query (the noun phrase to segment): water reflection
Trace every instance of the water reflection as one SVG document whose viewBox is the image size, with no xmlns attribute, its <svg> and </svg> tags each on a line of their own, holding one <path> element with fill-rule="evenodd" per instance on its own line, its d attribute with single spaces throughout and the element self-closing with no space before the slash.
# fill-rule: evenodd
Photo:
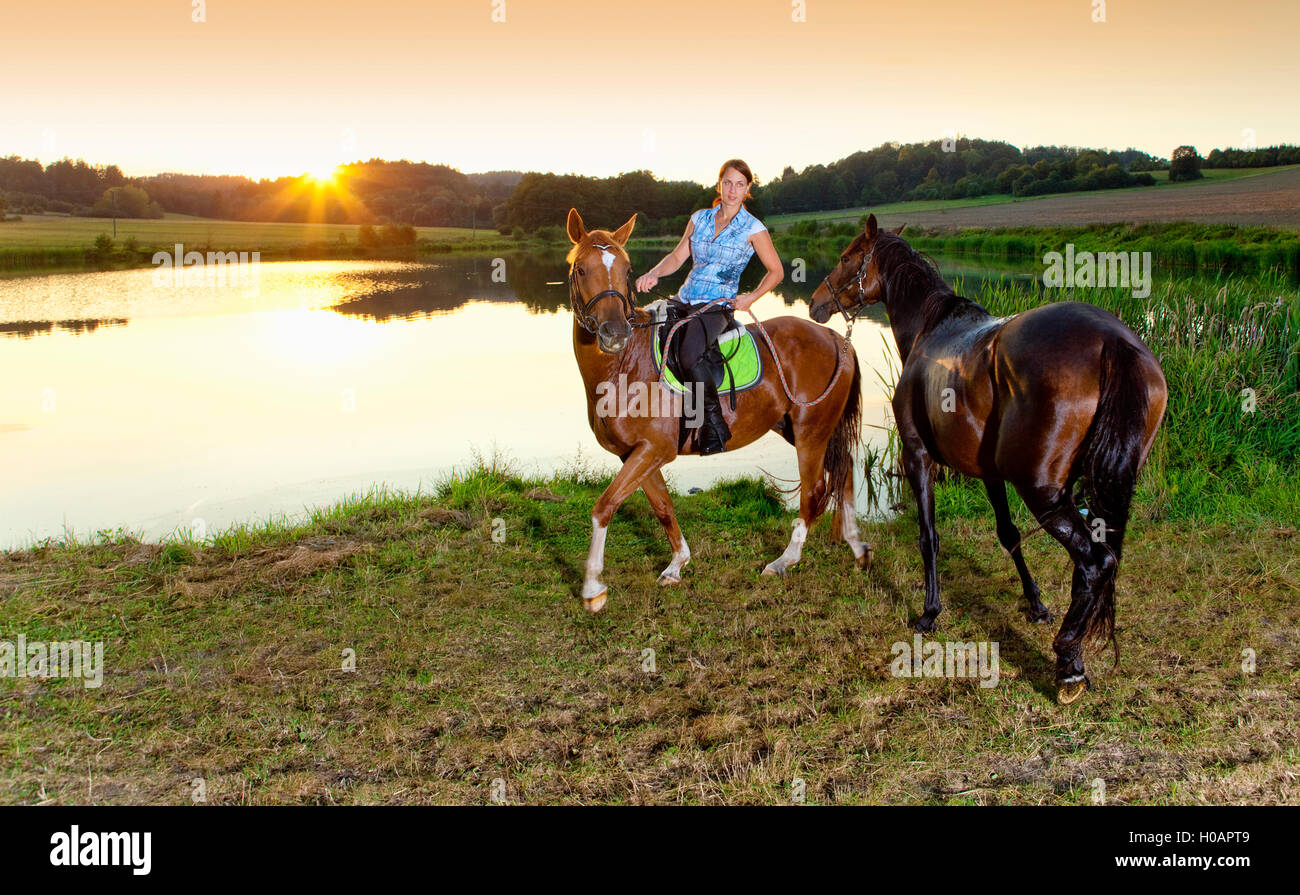
<svg viewBox="0 0 1300 895">
<path fill-rule="evenodd" d="M 563 251 L 507 253 L 497 258 L 453 256 L 420 263 L 347 261 L 265 263 L 260 266 L 256 296 L 238 285 L 173 287 L 155 285 L 152 269 L 50 275 L 0 280 L 0 334 L 28 338 L 61 330 L 85 335 L 102 326 L 123 326 L 135 318 L 260 312 L 285 309 L 331 309 L 338 313 L 381 321 L 445 315 L 475 301 L 517 302 L 533 313 L 555 313 L 569 308 Z M 792 275 L 781 285 L 780 294 L 787 309 L 807 301 L 835 259 L 810 259 L 802 275 Z M 645 271 L 662 257 L 662 252 L 632 252 L 634 270 Z M 684 272 L 661 279 L 657 292 L 674 294 L 684 279 Z M 761 266 L 753 264 L 741 281 L 742 289 L 752 289 L 762 277 Z M 870 313 L 883 320 L 879 307 Z M 654 295 L 642 295 L 640 301 L 653 300 Z"/>
<path fill-rule="evenodd" d="M 79 334 L 92 332 L 102 326 L 121 326 L 127 323 L 127 318 L 106 319 L 31 321 L 23 320 L 0 323 L 0 334 L 9 335 L 29 339 L 39 334 L 47 334 L 59 330 Z"/>
<path fill-rule="evenodd" d="M 237 287 L 156 289 L 149 270 L 64 274 L 0 281 L 0 333 L 0 401 L 0 547 L 16 547 L 44 537 L 125 527 L 155 539 L 181 529 L 218 530 L 238 522 L 291 514 L 379 485 L 426 492 L 440 475 L 470 459 L 471 451 L 506 453 L 525 474 L 544 474 L 572 465 L 579 456 L 596 468 L 614 472 L 619 462 L 599 449 L 588 427 L 580 377 L 573 356 L 563 254 L 558 252 L 486 258 L 451 258 L 420 264 L 397 262 L 290 262 L 262 264 L 259 295 L 251 299 Z M 762 470 L 791 481 L 797 477 L 794 451 L 775 434 L 737 452 L 709 458 L 681 458 L 665 471 L 674 488 L 684 489 Z M 864 370 L 865 431 L 879 437 L 886 407 L 876 371 L 888 371 L 893 347 L 877 323 L 859 322 L 854 339 Z M 804 303 L 825 271 L 810 267 L 806 282 L 788 282 L 754 306 L 759 318 L 807 314 Z M 636 269 L 647 270 L 663 253 L 634 256 Z M 680 276 L 660 285 L 673 292 Z"/>
</svg>

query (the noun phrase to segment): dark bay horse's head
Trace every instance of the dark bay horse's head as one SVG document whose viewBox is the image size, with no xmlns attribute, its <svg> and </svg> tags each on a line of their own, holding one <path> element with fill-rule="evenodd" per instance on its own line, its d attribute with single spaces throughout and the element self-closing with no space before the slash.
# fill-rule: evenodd
<svg viewBox="0 0 1300 895">
<path fill-rule="evenodd" d="M 857 236 L 841 254 L 836 266 L 819 285 L 810 299 L 810 318 L 819 323 L 826 323 L 835 311 L 844 314 L 846 318 L 856 309 L 882 300 L 883 285 L 875 256 L 877 241 L 883 234 L 873 213 L 868 219 L 863 233 Z M 892 231 L 893 235 L 900 235 L 906 225 L 901 225 Z"/>
<path fill-rule="evenodd" d="M 632 333 L 631 320 L 634 315 L 631 269 L 631 263 L 624 246 L 635 225 L 636 214 L 616 231 L 587 230 L 577 210 L 571 208 L 567 222 L 567 231 L 573 246 L 566 259 L 570 263 L 569 284 L 571 301 L 577 324 L 595 336 L 600 350 L 611 355 L 622 351 Z"/>
</svg>

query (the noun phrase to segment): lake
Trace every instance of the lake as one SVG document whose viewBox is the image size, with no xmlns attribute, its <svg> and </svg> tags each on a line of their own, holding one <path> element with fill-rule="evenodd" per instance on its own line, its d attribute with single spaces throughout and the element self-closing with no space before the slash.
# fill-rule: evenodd
<svg viewBox="0 0 1300 895">
<path fill-rule="evenodd" d="M 582 388 L 574 358 L 563 254 L 546 252 L 492 258 L 459 256 L 422 263 L 360 261 L 277 262 L 258 265 L 256 286 L 157 283 L 153 269 L 60 274 L 0 280 L 0 433 L 0 547 L 10 550 L 46 538 L 124 528 L 153 541 L 183 530 L 204 537 L 237 523 L 289 517 L 375 487 L 428 492 L 442 475 L 481 456 L 503 455 L 522 472 L 543 474 L 582 464 L 614 472 L 619 461 L 599 448 L 587 424 Z M 743 474 L 797 479 L 794 450 L 772 433 L 736 453 L 679 459 L 664 470 L 671 486 L 682 491 Z M 856 326 L 853 340 L 863 367 L 865 436 L 883 444 L 887 407 L 880 378 L 897 365 L 882 313 Z M 807 298 L 826 270 L 811 267 L 805 284 L 789 282 L 754 306 L 760 319 L 789 314 L 807 318 Z M 634 254 L 636 270 L 646 271 L 663 253 Z M 751 287 L 762 273 L 753 262 L 742 286 Z M 659 286 L 673 291 L 680 275 Z"/>
</svg>

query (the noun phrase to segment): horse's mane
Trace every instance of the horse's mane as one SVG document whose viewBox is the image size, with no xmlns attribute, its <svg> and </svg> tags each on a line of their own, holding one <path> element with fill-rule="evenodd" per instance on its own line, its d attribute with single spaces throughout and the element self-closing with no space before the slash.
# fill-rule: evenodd
<svg viewBox="0 0 1300 895">
<path fill-rule="evenodd" d="M 915 250 L 901 237 L 892 233 L 882 232 L 877 235 L 875 250 L 877 267 L 884 282 L 885 295 L 911 302 L 921 302 L 921 332 L 928 332 L 950 316 L 971 313 L 987 314 L 986 310 L 976 302 L 956 294 L 941 276 L 933 259 Z"/>
</svg>

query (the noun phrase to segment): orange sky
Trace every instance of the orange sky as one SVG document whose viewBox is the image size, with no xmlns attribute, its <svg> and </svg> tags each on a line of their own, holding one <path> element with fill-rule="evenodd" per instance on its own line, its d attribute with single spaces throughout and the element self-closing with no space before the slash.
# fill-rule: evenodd
<svg viewBox="0 0 1300 895">
<path fill-rule="evenodd" d="M 494 0 L 367 0 L 209 0 L 204 23 L 191 22 L 191 0 L 132 0 L 119 4 L 82 2 L 5 4 L 4 92 L 0 93 L 0 152 L 52 161 L 64 155 L 120 165 L 130 176 L 166 170 L 275 176 L 373 156 L 446 162 L 468 172 L 507 168 L 607 175 L 646 167 L 662 177 L 711 181 L 722 158 L 746 157 L 760 180 L 886 142 L 934 139 L 949 131 L 1024 145 L 1043 143 L 1138 148 L 1166 157 L 1175 145 L 1238 146 L 1250 127 L 1259 145 L 1300 141 L 1299 1 L 1295 0 L 1110 0 L 1104 23 L 1092 23 L 1093 0 L 897 0 L 806 0 L 806 23 L 793 22 L 791 0 L 505 0 L 505 23 L 492 22 Z"/>
</svg>

